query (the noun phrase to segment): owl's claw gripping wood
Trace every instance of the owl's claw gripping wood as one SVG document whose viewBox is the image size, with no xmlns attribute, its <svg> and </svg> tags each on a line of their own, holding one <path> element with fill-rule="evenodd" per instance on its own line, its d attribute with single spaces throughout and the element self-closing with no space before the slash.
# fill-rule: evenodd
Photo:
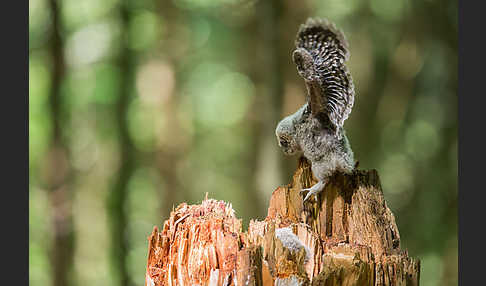
<svg viewBox="0 0 486 286">
<path fill-rule="evenodd" d="M 312 186 L 313 187 L 303 189 L 299 192 L 304 192 L 309 191 L 303 200 L 304 202 L 308 200 L 309 199 L 311 195 L 315 195 L 316 200 L 317 198 L 317 194 L 321 192 L 324 188 L 326 184 L 327 183 L 323 181 L 319 181 L 319 182 Z"/>
</svg>

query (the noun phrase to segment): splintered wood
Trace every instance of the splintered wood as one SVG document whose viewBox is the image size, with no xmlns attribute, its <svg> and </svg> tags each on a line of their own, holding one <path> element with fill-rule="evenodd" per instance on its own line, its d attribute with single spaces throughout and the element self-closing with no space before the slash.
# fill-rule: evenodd
<svg viewBox="0 0 486 286">
<path fill-rule="evenodd" d="M 247 232 L 242 232 L 241 220 L 237 219 L 230 204 L 206 198 L 200 205 L 181 204 L 173 211 L 160 232 L 156 226 L 149 238 L 149 247 L 145 286 L 176 285 L 324 285 L 328 286 L 347 285 L 419 285 L 420 261 L 408 256 L 407 252 L 400 249 L 400 236 L 393 216 L 384 199 L 377 171 L 356 171 L 352 175 L 336 174 L 317 198 L 304 203 L 299 191 L 316 183 L 306 159 L 302 158 L 290 184 L 276 189 L 272 195 L 267 217 L 264 221 L 251 221 Z"/>
<path fill-rule="evenodd" d="M 146 285 L 248 285 L 247 283 L 259 278 L 254 276 L 260 273 L 261 252 L 259 248 L 245 244 L 241 228 L 241 220 L 235 218 L 231 205 L 210 199 L 206 199 L 199 205 L 193 205 L 181 204 L 171 215 L 170 219 L 166 221 L 161 232 L 155 227 L 149 239 L 149 249 L 146 281 Z"/>
</svg>

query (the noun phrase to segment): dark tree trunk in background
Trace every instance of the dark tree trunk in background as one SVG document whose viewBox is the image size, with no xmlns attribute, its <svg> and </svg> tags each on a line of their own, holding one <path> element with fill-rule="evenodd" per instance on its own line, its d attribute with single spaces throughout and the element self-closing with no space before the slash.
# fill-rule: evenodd
<svg viewBox="0 0 486 286">
<path fill-rule="evenodd" d="M 259 64 L 262 79 L 268 86 L 268 96 L 265 97 L 268 101 L 264 114 L 266 121 L 264 119 L 265 129 L 273 131 L 266 134 L 274 135 L 275 122 L 278 122 L 281 116 L 283 89 L 283 75 L 282 66 L 280 62 L 280 56 L 281 52 L 280 47 L 280 20 L 282 12 L 281 2 L 276 0 L 260 1 L 257 7 L 258 39 L 257 43 L 261 44 L 262 58 L 264 62 Z"/>
<path fill-rule="evenodd" d="M 274 160 L 268 160 L 269 157 L 274 156 L 276 172 L 277 177 L 282 174 L 282 170 L 281 157 L 274 145 L 276 141 L 274 136 L 275 124 L 280 120 L 282 107 L 283 87 L 283 74 L 282 67 L 280 63 L 280 46 L 279 27 L 282 10 L 280 1 L 271 0 L 267 1 L 259 1 L 256 6 L 255 36 L 251 38 L 252 42 L 250 46 L 254 46 L 256 50 L 255 54 L 258 58 L 254 62 L 254 66 L 253 71 L 258 92 L 254 106 L 259 117 L 254 123 L 253 149 L 252 168 L 253 172 L 252 177 L 254 184 L 253 191 L 249 193 L 255 203 L 254 210 L 251 212 L 259 217 L 264 214 L 264 202 L 260 199 L 258 194 L 259 190 L 262 186 L 259 185 L 259 174 L 270 174 L 268 163 Z M 267 148 L 270 144 L 273 148 Z"/>
<path fill-rule="evenodd" d="M 187 199 L 187 195 L 185 190 L 177 176 L 177 165 L 186 149 L 184 144 L 180 144 L 180 140 L 171 140 L 171 143 L 167 144 L 163 147 L 156 148 L 155 165 L 164 183 L 164 189 L 157 188 L 158 194 L 162 200 L 160 207 L 160 213 L 162 217 L 168 217 L 177 199 Z M 177 116 L 179 103 L 180 102 L 178 94 L 179 85 L 177 80 L 176 65 L 179 61 L 174 55 L 174 51 L 177 51 L 179 44 L 177 40 L 177 34 L 168 32 L 164 37 L 165 39 L 170 38 L 167 42 L 164 42 L 156 49 L 164 54 L 167 61 L 174 69 L 175 85 L 173 90 L 168 99 L 162 103 L 160 112 L 164 114 L 167 124 L 164 136 L 171 137 L 179 139 L 183 136 L 180 132 L 184 132 L 180 125 L 179 117 Z M 158 1 L 158 11 L 166 21 L 166 31 L 175 31 L 180 15 L 180 11 L 174 6 L 172 1 Z"/>
<path fill-rule="evenodd" d="M 118 279 L 117 285 L 124 286 L 133 285 L 130 279 L 127 267 L 127 262 L 129 238 L 129 234 L 127 218 L 126 205 L 128 190 L 128 183 L 132 175 L 135 168 L 136 151 L 129 133 L 127 118 L 127 112 L 132 95 L 134 91 L 134 77 L 135 55 L 127 46 L 129 26 L 130 22 L 130 0 L 122 0 L 120 5 L 121 29 L 122 33 L 120 41 L 121 45 L 121 50 L 118 63 L 121 75 L 120 88 L 120 92 L 116 107 L 116 121 L 118 132 L 118 138 L 120 154 L 120 165 L 115 182 L 108 198 L 108 214 L 111 233 L 111 266 L 113 271 Z"/>
<path fill-rule="evenodd" d="M 65 64 L 63 51 L 64 47 L 61 35 L 62 26 L 60 12 L 60 8 L 56 0 L 49 0 L 49 6 L 52 22 L 50 33 L 49 46 L 52 68 L 52 78 L 49 99 L 52 134 L 47 160 L 46 177 L 47 188 L 49 191 L 49 199 L 51 208 L 52 228 L 52 233 L 53 239 L 50 248 L 50 256 L 53 286 L 62 286 L 71 285 L 70 280 L 70 275 L 72 270 L 74 246 L 74 231 L 73 226 L 71 188 L 69 184 L 71 171 L 68 159 L 68 150 L 63 141 L 62 126 L 62 115 L 61 111 L 63 105 L 61 91 L 61 85 L 65 72 Z"/>
</svg>

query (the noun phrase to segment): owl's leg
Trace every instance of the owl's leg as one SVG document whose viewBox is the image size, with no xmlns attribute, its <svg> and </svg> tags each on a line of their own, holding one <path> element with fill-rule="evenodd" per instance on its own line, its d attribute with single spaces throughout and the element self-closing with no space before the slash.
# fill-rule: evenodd
<svg viewBox="0 0 486 286">
<path fill-rule="evenodd" d="M 320 181 L 311 187 L 303 189 L 299 192 L 303 192 L 308 191 L 308 193 L 305 197 L 303 201 L 305 202 L 311 195 L 315 195 L 317 199 L 317 194 L 323 190 L 327 182 L 327 180 L 320 180 Z"/>
</svg>

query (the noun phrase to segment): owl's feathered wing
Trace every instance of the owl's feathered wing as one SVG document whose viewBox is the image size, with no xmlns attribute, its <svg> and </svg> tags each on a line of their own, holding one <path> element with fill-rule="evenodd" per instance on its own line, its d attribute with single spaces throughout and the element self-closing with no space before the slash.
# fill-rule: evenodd
<svg viewBox="0 0 486 286">
<path fill-rule="evenodd" d="M 316 19 L 309 19 L 299 29 L 295 43 L 297 49 L 293 52 L 293 60 L 297 66 L 298 72 L 305 80 L 308 92 L 308 100 L 311 110 L 313 116 L 329 120 L 335 130 L 342 128 L 352 109 L 354 102 L 354 87 L 351 76 L 344 62 L 349 58 L 348 45 L 343 33 L 336 28 L 334 24 L 326 20 Z"/>
</svg>

